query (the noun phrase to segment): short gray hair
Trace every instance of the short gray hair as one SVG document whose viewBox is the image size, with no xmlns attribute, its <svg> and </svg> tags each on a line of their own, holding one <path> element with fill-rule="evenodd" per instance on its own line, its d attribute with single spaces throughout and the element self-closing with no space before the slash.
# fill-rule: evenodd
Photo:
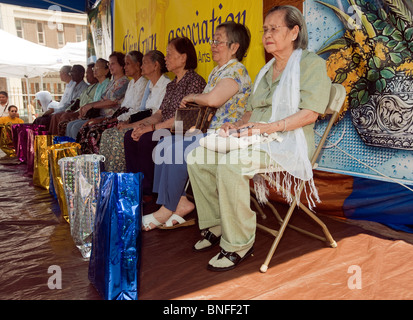
<svg viewBox="0 0 413 320">
<path fill-rule="evenodd" d="M 272 8 L 267 12 L 266 16 L 276 11 L 285 11 L 284 19 L 287 27 L 292 30 L 296 24 L 299 28 L 299 32 L 297 38 L 294 42 L 294 49 L 302 48 L 303 50 L 308 48 L 308 34 L 305 20 L 303 15 L 300 10 L 293 6 L 287 5 L 279 5 L 281 6 L 276 6 Z"/>
<path fill-rule="evenodd" d="M 72 66 L 68 65 L 65 65 L 61 67 L 60 72 L 65 72 L 63 73 L 69 74 L 71 72 Z"/>
</svg>

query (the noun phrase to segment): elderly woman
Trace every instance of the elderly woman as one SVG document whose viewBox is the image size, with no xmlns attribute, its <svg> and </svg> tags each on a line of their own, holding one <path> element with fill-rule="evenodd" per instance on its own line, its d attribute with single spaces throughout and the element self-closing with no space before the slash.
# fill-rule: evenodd
<svg viewBox="0 0 413 320">
<path fill-rule="evenodd" d="M 105 156 L 104 166 L 106 171 L 115 172 L 125 172 L 126 168 L 124 150 L 124 137 L 125 133 L 136 126 L 140 125 L 141 121 L 159 110 L 160 105 L 164 97 L 166 91 L 166 87 L 171 80 L 164 74 L 167 71 L 164 60 L 164 55 L 158 51 L 149 51 L 141 60 L 140 68 L 142 76 L 148 80 L 142 97 L 138 106 L 137 103 L 134 111 L 130 112 L 128 119 L 126 114 L 122 114 L 119 122 L 117 126 L 104 131 L 101 138 L 101 143 L 99 153 Z M 157 58 L 160 68 L 153 68 L 150 61 L 157 61 Z"/>
<path fill-rule="evenodd" d="M 124 141 L 126 168 L 127 172 L 143 172 L 144 176 L 142 184 L 143 188 L 143 195 L 152 196 L 152 191 L 154 168 L 154 163 L 152 157 L 152 152 L 157 143 L 153 138 L 154 131 L 161 128 L 170 129 L 174 122 L 175 111 L 180 105 L 182 98 L 190 94 L 198 94 L 202 92 L 206 84 L 205 80 L 194 71 L 197 67 L 197 55 L 193 43 L 187 38 L 177 38 L 171 40 L 167 46 L 166 65 L 169 71 L 173 72 L 176 76 L 171 83 L 167 85 L 165 96 L 158 111 L 150 117 L 140 122 L 137 127 L 133 130 L 128 131 L 125 135 Z"/>
<path fill-rule="evenodd" d="M 95 147 L 97 149 L 100 139 L 100 135 L 104 128 L 110 127 L 112 123 L 116 122 L 116 118 L 121 114 L 127 112 L 128 108 L 122 106 L 129 83 L 129 79 L 125 74 L 125 55 L 120 52 L 113 52 L 109 57 L 109 68 L 113 77 L 113 81 L 108 85 L 107 93 L 113 85 L 111 92 L 115 95 L 110 98 L 100 102 L 92 103 L 82 107 L 80 110 L 80 117 L 84 116 L 92 109 L 99 110 L 99 116 L 87 122 L 81 127 L 75 140 L 81 145 L 81 150 L 83 154 L 92 153 L 96 153 Z"/>
<path fill-rule="evenodd" d="M 125 65 L 124 59 L 125 55 L 123 53 L 114 51 L 109 57 L 109 61 L 108 65 L 112 78 L 103 94 L 102 95 L 100 100 L 95 102 L 89 103 L 83 106 L 79 110 L 79 119 L 69 123 L 66 131 L 67 135 L 79 141 L 81 139 L 85 139 L 87 133 L 93 124 L 99 123 L 109 119 L 113 116 L 117 116 L 126 91 L 128 86 L 129 80 L 125 75 L 124 65 Z M 89 120 L 87 115 L 94 112 L 98 113 L 98 117 L 90 120 Z M 79 139 L 76 136 L 82 130 Z"/>
<path fill-rule="evenodd" d="M 202 238 L 194 246 L 194 251 L 203 251 L 219 243 L 222 250 L 209 261 L 207 269 L 215 271 L 226 271 L 234 268 L 253 252 L 256 228 L 256 215 L 250 208 L 249 180 L 258 172 L 282 176 L 279 171 L 285 173 L 284 183 L 291 186 L 293 191 L 298 184 L 297 180 L 302 179 L 310 182 L 310 191 L 316 191 L 312 179 L 312 169 L 309 159 L 315 148 L 313 126 L 319 114 L 323 113 L 328 103 L 331 83 L 327 75 L 325 61 L 314 54 L 306 50 L 308 39 L 304 18 L 299 10 L 290 6 L 278 6 L 271 9 L 264 19 L 262 42 L 266 51 L 275 57 L 259 72 L 247 106 L 247 111 L 239 122 L 224 125 L 220 131 L 223 136 L 231 135 L 231 130 L 252 127 L 241 133 L 247 135 L 259 133 L 268 141 L 225 153 L 220 153 L 201 147 L 194 150 L 188 157 L 188 171 L 197 209 Z M 271 140 L 271 133 L 277 133 L 283 140 Z M 211 157 L 216 161 L 211 163 Z M 205 162 L 206 157 L 210 162 Z"/>
<path fill-rule="evenodd" d="M 124 58 L 125 62 L 124 68 L 125 70 L 125 75 L 131 79 L 129 82 L 124 98 L 121 104 L 121 108 L 125 108 L 127 111 L 117 116 L 113 116 L 109 119 L 92 125 L 84 138 L 80 142 L 83 153 L 99 153 L 101 137 L 104 131 L 117 125 L 119 121 L 124 121 L 129 119 L 131 115 L 137 112 L 141 104 L 148 81 L 142 74 L 142 70 L 141 70 L 143 54 L 140 52 L 135 50 L 127 53 Z"/>
<path fill-rule="evenodd" d="M 248 29 L 241 24 L 233 22 L 225 22 L 218 26 L 211 42 L 212 58 L 217 65 L 210 74 L 207 85 L 202 94 L 191 94 L 183 99 L 181 105 L 185 106 L 186 103 L 193 101 L 201 105 L 217 108 L 216 113 L 211 122 L 209 129 L 217 129 L 224 124 L 239 120 L 244 113 L 247 100 L 250 93 L 251 81 L 245 66 L 241 63 L 249 46 L 250 38 Z M 155 227 L 166 229 L 189 225 L 190 220 L 182 219 L 194 209 L 194 204 L 186 198 L 185 185 L 188 179 L 187 166 L 184 160 L 184 153 L 180 158 L 184 161 L 179 161 L 176 156 L 181 151 L 187 153 L 199 145 L 199 140 L 203 135 L 199 136 L 187 137 L 175 141 L 175 136 L 167 137 L 157 145 L 155 152 L 155 177 L 153 191 L 158 194 L 157 203 L 161 205 L 160 209 L 148 217 L 144 217 L 145 221 L 152 221 L 143 227 L 148 231 Z M 161 160 L 162 149 L 166 155 L 175 156 L 175 160 L 167 158 Z"/>
</svg>

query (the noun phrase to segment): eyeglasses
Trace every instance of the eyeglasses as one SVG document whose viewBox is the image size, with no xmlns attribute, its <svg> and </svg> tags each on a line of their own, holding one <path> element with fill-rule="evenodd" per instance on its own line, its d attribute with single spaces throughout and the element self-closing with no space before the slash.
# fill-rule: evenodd
<svg viewBox="0 0 413 320">
<path fill-rule="evenodd" d="M 224 43 L 231 44 L 232 42 L 223 41 L 215 40 L 211 40 L 213 39 L 209 40 L 209 44 L 212 45 L 218 46 L 219 44 Z"/>
<path fill-rule="evenodd" d="M 288 26 L 272 26 L 269 28 L 264 27 L 262 31 L 261 31 L 263 35 L 266 35 L 268 32 L 271 36 L 272 35 L 278 32 L 278 30 L 282 28 L 286 28 Z"/>
</svg>

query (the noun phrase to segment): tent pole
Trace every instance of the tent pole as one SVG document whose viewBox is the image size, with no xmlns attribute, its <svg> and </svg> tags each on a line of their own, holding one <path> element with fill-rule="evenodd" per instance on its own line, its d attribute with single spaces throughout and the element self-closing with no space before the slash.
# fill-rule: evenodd
<svg viewBox="0 0 413 320">
<path fill-rule="evenodd" d="M 25 76 L 26 81 L 27 93 L 27 104 L 28 118 L 28 122 L 31 123 L 32 123 L 32 113 L 30 105 L 30 90 L 29 85 L 28 76 Z"/>
</svg>

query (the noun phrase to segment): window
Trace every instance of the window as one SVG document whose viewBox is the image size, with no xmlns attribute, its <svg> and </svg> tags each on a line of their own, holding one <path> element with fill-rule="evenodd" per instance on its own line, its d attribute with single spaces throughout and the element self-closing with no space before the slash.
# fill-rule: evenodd
<svg viewBox="0 0 413 320">
<path fill-rule="evenodd" d="M 63 46 L 64 44 L 64 32 L 62 32 L 58 31 L 57 34 L 58 40 L 58 44 L 59 46 Z"/>
<path fill-rule="evenodd" d="M 83 27 L 81 26 L 76 26 L 76 42 L 80 42 L 83 41 Z"/>
<path fill-rule="evenodd" d="M 15 20 L 16 32 L 17 36 L 21 38 L 23 38 L 23 31 L 22 20 Z"/>
<path fill-rule="evenodd" d="M 38 42 L 40 44 L 45 44 L 44 33 L 43 24 L 42 22 L 38 22 L 37 25 Z"/>
</svg>

